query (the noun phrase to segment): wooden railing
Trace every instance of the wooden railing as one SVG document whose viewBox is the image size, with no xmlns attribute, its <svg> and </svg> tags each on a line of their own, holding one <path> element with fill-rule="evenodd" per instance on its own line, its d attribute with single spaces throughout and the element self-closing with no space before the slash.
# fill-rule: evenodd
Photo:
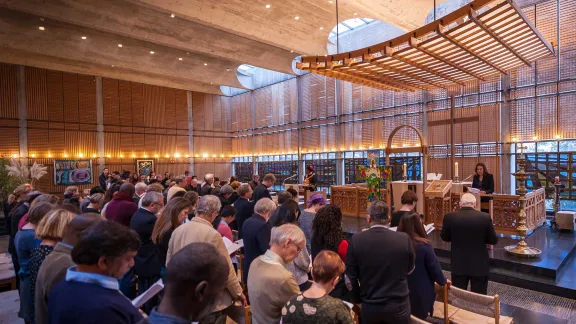
<svg viewBox="0 0 576 324">
<path fill-rule="evenodd" d="M 367 215 L 368 201 L 368 190 L 365 184 L 349 184 L 351 185 L 337 186 L 330 186 L 331 194 L 331 204 L 334 204 L 340 207 L 344 215 L 358 217 L 364 217 Z M 387 190 L 381 188 L 381 200 L 386 201 Z"/>
</svg>

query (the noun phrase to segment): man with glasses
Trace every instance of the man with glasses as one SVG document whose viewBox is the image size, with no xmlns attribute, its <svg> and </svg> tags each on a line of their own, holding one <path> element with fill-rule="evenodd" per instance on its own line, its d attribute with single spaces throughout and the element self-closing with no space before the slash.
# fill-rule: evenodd
<svg viewBox="0 0 576 324">
<path fill-rule="evenodd" d="M 303 232 L 298 226 L 291 224 L 286 224 L 279 227 L 272 227 L 270 241 L 270 248 L 262 255 L 254 260 L 251 265 L 248 277 L 248 292 L 250 297 L 252 314 L 254 323 L 280 323 L 282 307 L 294 296 L 300 293 L 299 287 L 295 279 L 292 275 L 286 268 L 286 264 L 292 262 L 297 256 L 301 250 L 305 248 L 306 240 Z"/>
</svg>

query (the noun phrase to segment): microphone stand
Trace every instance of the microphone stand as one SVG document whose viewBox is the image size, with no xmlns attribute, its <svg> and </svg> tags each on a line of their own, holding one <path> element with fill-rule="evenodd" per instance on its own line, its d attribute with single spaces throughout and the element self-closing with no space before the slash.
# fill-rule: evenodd
<svg viewBox="0 0 576 324">
<path fill-rule="evenodd" d="M 282 183 L 283 186 L 285 186 L 285 182 L 290 179 L 296 177 L 297 175 L 296 174 L 294 175 L 289 177 L 285 179 L 284 180 Z"/>
</svg>

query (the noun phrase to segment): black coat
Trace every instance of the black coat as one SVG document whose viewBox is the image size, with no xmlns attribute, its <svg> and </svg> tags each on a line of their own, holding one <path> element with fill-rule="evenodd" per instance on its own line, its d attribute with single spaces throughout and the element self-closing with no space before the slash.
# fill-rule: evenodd
<svg viewBox="0 0 576 324">
<path fill-rule="evenodd" d="M 489 214 L 474 209 L 469 207 L 464 207 L 460 211 L 449 213 L 444 216 L 441 237 L 445 242 L 452 242 L 451 247 L 451 273 L 459 275 L 478 276 L 487 276 L 489 272 L 489 253 L 486 244 L 495 244 L 499 241 Z"/>
<path fill-rule="evenodd" d="M 408 283 L 410 294 L 411 314 L 421 319 L 425 319 L 429 313 L 432 314 L 434 305 L 435 297 L 434 282 L 442 286 L 446 284 L 446 279 L 443 274 L 441 267 L 436 257 L 433 249 L 431 245 L 422 243 L 415 246 L 416 259 L 414 272 L 408 276 Z"/>
<path fill-rule="evenodd" d="M 396 304 L 408 301 L 409 292 L 407 280 L 408 273 L 414 269 L 415 259 L 413 244 L 407 233 L 397 232 L 378 226 L 354 235 L 349 242 L 346 258 L 346 274 L 350 280 L 352 285 L 351 301 L 355 303 L 364 303 L 381 305 Z"/>
<path fill-rule="evenodd" d="M 253 260 L 265 253 L 269 246 L 271 231 L 271 227 L 263 217 L 257 214 L 254 214 L 244 222 L 242 227 L 245 259 L 243 272 L 244 282 L 247 283 L 248 274 L 250 266 Z"/>
<path fill-rule="evenodd" d="M 99 184 L 102 189 L 106 191 L 107 189 L 107 178 L 102 172 L 99 177 Z"/>
<path fill-rule="evenodd" d="M 254 209 L 255 203 L 244 198 L 239 197 L 234 204 L 234 208 L 236 209 L 235 221 L 236 219 L 238 230 L 238 235 L 239 239 L 243 239 L 242 227 L 244 222 L 254 213 Z"/>
<path fill-rule="evenodd" d="M 486 173 L 483 177 L 482 184 L 480 187 L 479 181 L 479 177 L 478 175 L 474 175 L 472 184 L 472 188 L 476 188 L 482 191 L 484 191 L 488 194 L 492 194 L 494 191 L 494 178 L 492 174 L 491 174 Z"/>
<path fill-rule="evenodd" d="M 267 187 L 265 185 L 261 184 L 259 184 L 254 190 L 252 197 L 252 199 L 256 202 L 259 200 L 263 198 L 271 198 L 270 192 L 269 192 Z"/>
<path fill-rule="evenodd" d="M 136 275 L 143 277 L 160 276 L 160 264 L 157 253 L 157 249 L 152 241 L 152 234 L 157 218 L 153 213 L 143 208 L 139 208 L 135 214 L 132 217 L 130 221 L 130 228 L 137 232 L 140 238 L 142 244 L 134 260 L 134 267 Z"/>
<path fill-rule="evenodd" d="M 212 188 L 210 184 L 206 183 L 201 187 L 200 196 L 209 195 L 211 194 L 213 188 Z"/>
</svg>

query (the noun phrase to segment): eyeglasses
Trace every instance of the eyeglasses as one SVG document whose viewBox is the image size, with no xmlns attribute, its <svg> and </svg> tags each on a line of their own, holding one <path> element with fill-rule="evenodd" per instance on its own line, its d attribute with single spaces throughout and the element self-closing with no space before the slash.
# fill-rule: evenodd
<svg viewBox="0 0 576 324">
<path fill-rule="evenodd" d="M 292 242 L 289 243 L 293 245 L 296 247 L 297 247 L 297 252 L 299 253 L 301 252 L 303 248 L 300 248 L 296 243 Z"/>
</svg>

